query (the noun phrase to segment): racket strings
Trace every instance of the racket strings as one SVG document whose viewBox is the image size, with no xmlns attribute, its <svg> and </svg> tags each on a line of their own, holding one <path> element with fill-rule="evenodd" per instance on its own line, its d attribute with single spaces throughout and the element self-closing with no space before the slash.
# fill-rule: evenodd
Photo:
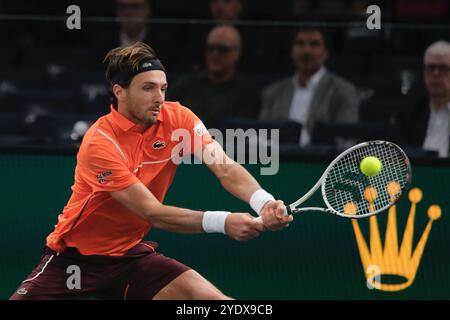
<svg viewBox="0 0 450 320">
<path fill-rule="evenodd" d="M 380 159 L 385 168 L 376 176 L 372 178 L 369 178 L 370 182 L 370 187 L 374 188 L 374 189 L 377 194 L 371 199 L 365 198 L 366 202 L 365 204 L 369 204 L 367 212 L 367 205 L 364 208 L 363 213 L 372 212 L 375 210 L 379 210 L 389 205 L 392 201 L 393 195 L 395 199 L 400 196 L 400 192 L 406 184 L 407 165 L 401 152 L 393 146 L 387 146 L 382 148 L 378 148 L 374 145 L 366 149 L 360 150 L 360 156 L 356 159 L 359 163 L 366 156 L 372 155 Z M 387 188 L 390 182 L 399 184 L 400 188 L 394 188 L 399 192 L 395 195 L 390 194 Z"/>
<path fill-rule="evenodd" d="M 370 180 L 370 186 L 365 187 L 364 191 L 369 190 L 374 190 L 375 194 L 369 196 L 365 194 L 365 199 L 368 206 L 363 206 L 363 213 L 373 212 L 381 209 L 385 206 L 388 206 L 392 201 L 392 195 L 388 192 L 387 187 L 390 182 L 398 182 L 400 180 L 404 180 L 401 173 L 397 172 L 398 169 L 403 167 L 402 162 L 403 158 L 396 148 L 392 147 L 388 148 L 379 148 L 375 145 L 373 145 L 368 148 L 360 150 L 360 157 L 355 159 L 360 162 L 364 157 L 372 155 L 380 159 L 385 168 L 377 176 L 368 179 Z M 400 194 L 395 195 L 400 197 Z"/>
<path fill-rule="evenodd" d="M 389 144 L 369 144 L 354 150 L 346 155 L 337 162 L 330 171 L 324 185 L 325 189 L 324 192 L 329 206 L 336 211 L 350 215 L 365 215 L 386 208 L 400 197 L 402 191 L 406 186 L 408 181 L 409 165 L 403 153 L 396 146 Z M 367 177 L 359 171 L 359 164 L 366 156 L 372 156 L 378 158 L 384 166 L 378 175 L 371 177 Z"/>
</svg>

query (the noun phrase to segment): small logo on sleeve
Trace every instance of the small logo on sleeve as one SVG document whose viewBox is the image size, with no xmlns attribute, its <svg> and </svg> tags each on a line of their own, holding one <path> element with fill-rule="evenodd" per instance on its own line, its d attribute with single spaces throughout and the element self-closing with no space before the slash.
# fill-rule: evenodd
<svg viewBox="0 0 450 320">
<path fill-rule="evenodd" d="M 207 131 L 207 130 L 203 123 L 201 122 L 200 122 L 196 125 L 195 125 L 193 129 L 195 133 L 199 136 L 203 136 Z"/>
<path fill-rule="evenodd" d="M 112 171 L 110 170 L 97 175 L 98 181 L 102 184 L 106 182 L 105 178 L 112 175 Z"/>
<path fill-rule="evenodd" d="M 166 145 L 167 144 L 163 141 L 158 140 L 154 142 L 152 146 L 154 150 L 155 149 L 161 149 L 165 147 Z"/>
</svg>

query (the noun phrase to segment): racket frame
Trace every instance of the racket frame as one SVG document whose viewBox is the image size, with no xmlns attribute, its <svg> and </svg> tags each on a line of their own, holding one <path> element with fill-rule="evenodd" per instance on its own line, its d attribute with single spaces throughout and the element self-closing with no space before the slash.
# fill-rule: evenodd
<svg viewBox="0 0 450 320">
<path fill-rule="evenodd" d="M 347 218 L 356 219 L 365 218 L 377 214 L 386 210 L 393 205 L 398 202 L 404 192 L 408 189 L 412 175 L 409 159 L 404 151 L 397 145 L 391 142 L 378 140 L 374 140 L 361 143 L 347 149 L 335 158 L 328 166 L 322 175 L 313 187 L 309 191 L 296 201 L 285 207 L 285 215 L 310 211 L 317 211 L 335 214 L 336 215 Z M 365 146 L 374 145 L 378 145 L 385 144 L 394 146 L 398 150 L 400 151 L 407 163 L 408 169 L 408 174 L 405 187 L 401 190 L 401 194 L 395 201 L 384 207 L 369 213 L 358 215 L 354 215 L 344 214 L 333 209 L 328 202 L 325 192 L 324 182 L 329 173 L 336 163 L 344 157 L 355 150 Z M 319 188 L 321 187 L 322 198 L 328 208 L 314 207 L 296 208 L 310 198 Z"/>
</svg>

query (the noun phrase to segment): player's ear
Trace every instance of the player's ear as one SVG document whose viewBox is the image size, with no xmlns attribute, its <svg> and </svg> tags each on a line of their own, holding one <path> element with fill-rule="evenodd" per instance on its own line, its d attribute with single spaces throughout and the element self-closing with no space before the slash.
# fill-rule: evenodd
<svg viewBox="0 0 450 320">
<path fill-rule="evenodd" d="M 126 96 L 126 90 L 121 86 L 117 84 L 114 84 L 113 89 L 112 87 L 113 92 L 116 97 L 118 101 L 122 101 Z"/>
</svg>

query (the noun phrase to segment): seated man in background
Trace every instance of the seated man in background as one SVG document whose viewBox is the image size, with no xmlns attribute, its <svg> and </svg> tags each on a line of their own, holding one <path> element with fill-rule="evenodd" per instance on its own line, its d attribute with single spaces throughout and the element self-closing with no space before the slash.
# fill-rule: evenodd
<svg viewBox="0 0 450 320">
<path fill-rule="evenodd" d="M 259 109 L 259 94 L 250 79 L 245 78 L 237 73 L 237 63 L 241 54 L 241 39 L 239 33 L 235 27 L 230 25 L 221 25 L 212 29 L 208 35 L 205 50 L 205 56 L 207 71 L 188 76 L 177 83 L 172 87 L 168 89 L 168 95 L 169 99 L 181 101 L 187 105 L 197 114 L 202 118 L 207 126 L 217 128 L 221 126 L 221 121 L 226 117 L 236 116 L 245 117 L 256 117 Z"/>
<path fill-rule="evenodd" d="M 158 51 L 162 61 L 170 67 L 175 57 L 177 51 L 172 48 L 176 48 L 177 38 L 177 32 L 175 26 L 156 24 L 150 24 L 143 21 L 154 16 L 154 10 L 152 0 L 116 0 L 116 17 L 123 19 L 136 19 L 136 21 L 119 21 L 116 28 L 112 31 L 108 23 L 105 32 L 91 41 L 93 41 L 92 47 L 94 51 L 93 56 L 93 64 L 97 67 L 102 67 L 101 63 L 106 53 L 113 47 L 119 46 L 124 47 L 129 46 L 137 42 L 143 42 L 147 44 L 151 44 Z"/>
<path fill-rule="evenodd" d="M 297 32 L 291 50 L 291 57 L 297 69 L 295 75 L 281 80 L 270 85 L 265 89 L 262 95 L 262 108 L 260 114 L 260 120 L 289 120 L 300 123 L 303 127 L 300 138 L 300 145 L 304 146 L 310 144 L 313 127 L 315 122 L 334 123 L 355 123 L 358 118 L 358 100 L 356 88 L 349 82 L 327 70 L 325 65 L 328 55 L 324 34 L 319 28 L 306 28 Z"/>
<path fill-rule="evenodd" d="M 204 18 L 210 19 L 210 23 L 206 24 L 188 24 L 182 26 L 183 32 L 180 43 L 182 55 L 179 55 L 177 62 L 177 70 L 185 73 L 198 71 L 204 67 L 204 51 L 203 49 L 205 40 L 209 32 L 216 26 L 224 23 L 234 25 L 236 21 L 241 19 L 244 11 L 243 0 L 209 0 L 208 4 L 207 2 L 202 5 L 208 5 L 208 16 Z"/>
<path fill-rule="evenodd" d="M 399 120 L 402 131 L 405 144 L 415 147 L 427 150 L 437 151 L 440 157 L 449 157 L 450 115 L 450 43 L 443 41 L 439 41 L 430 45 L 427 49 L 424 56 L 424 80 L 428 96 L 418 100 L 418 103 L 401 115 Z"/>
</svg>

